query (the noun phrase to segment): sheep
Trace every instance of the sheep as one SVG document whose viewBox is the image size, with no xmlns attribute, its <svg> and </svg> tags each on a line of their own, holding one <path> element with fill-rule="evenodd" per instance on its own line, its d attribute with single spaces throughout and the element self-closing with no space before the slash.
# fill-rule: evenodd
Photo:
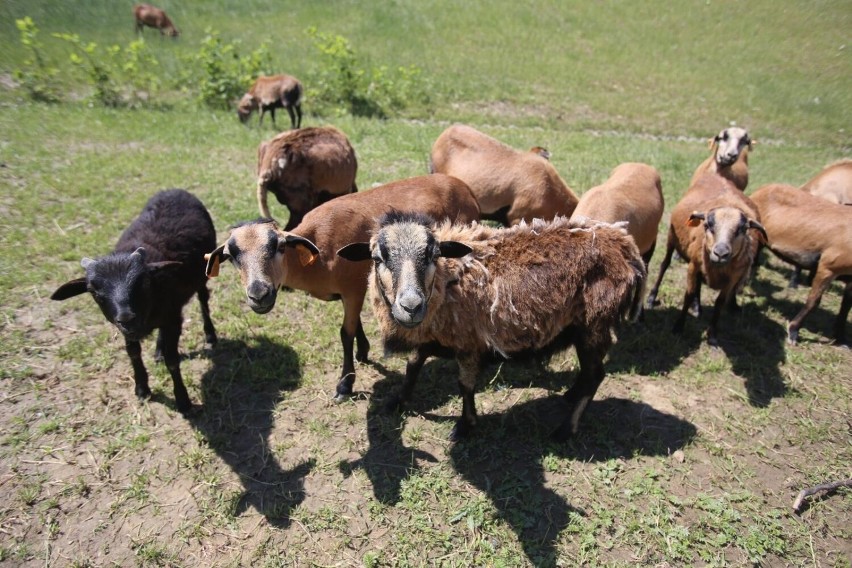
<svg viewBox="0 0 852 568">
<path fill-rule="evenodd" d="M 847 158 L 835 162 L 827 166 L 813 178 L 803 185 L 801 189 L 811 194 L 837 204 L 846 205 L 852 205 L 852 159 Z"/>
<path fill-rule="evenodd" d="M 713 138 L 709 140 L 709 146 L 712 151 L 711 155 L 703 162 L 696 169 L 690 182 L 691 187 L 704 173 L 715 173 L 732 182 L 741 192 L 746 189 L 748 182 L 748 154 L 757 142 L 750 137 L 746 129 L 738 127 L 730 127 L 723 130 Z"/>
<path fill-rule="evenodd" d="M 300 128 L 302 119 L 301 102 L 303 91 L 302 83 L 294 77 L 284 74 L 258 77 L 247 92 L 238 103 L 237 110 L 238 117 L 242 123 L 246 123 L 254 111 L 260 110 L 259 125 L 261 127 L 264 116 L 268 110 L 271 114 L 273 126 L 277 128 L 275 121 L 275 109 L 285 107 L 290 117 L 292 129 Z"/>
<path fill-rule="evenodd" d="M 836 344 L 848 346 L 844 327 L 852 304 L 852 208 L 830 202 L 789 185 L 771 184 L 760 188 L 750 197 L 760 211 L 761 221 L 769 237 L 768 248 L 780 258 L 797 266 L 814 270 L 814 281 L 804 307 L 788 324 L 788 341 L 792 344 L 797 343 L 799 330 L 804 319 L 819 304 L 824 293 L 835 278 L 845 282 L 844 294 L 834 327 L 834 336 Z"/>
<path fill-rule="evenodd" d="M 811 194 L 837 204 L 846 205 L 852 205 L 852 159 L 842 159 L 827 166 L 813 178 L 803 185 L 801 189 Z M 801 277 L 801 268 L 797 266 L 790 278 L 789 287 L 796 288 Z M 808 279 L 808 284 L 812 284 L 813 272 Z"/>
<path fill-rule="evenodd" d="M 207 271 L 209 276 L 216 276 L 221 260 L 230 260 L 239 271 L 249 307 L 258 314 L 268 313 L 274 306 L 278 288 L 283 287 L 301 290 L 320 300 L 342 300 L 344 314 L 340 334 L 343 351 L 343 366 L 335 397 L 341 401 L 352 394 L 355 377 L 353 346 L 357 337 L 357 360 L 362 363 L 368 359 L 369 343 L 363 331 L 360 315 L 366 293 L 369 266 L 341 261 L 334 255 L 335 251 L 350 242 L 367 239 L 377 217 L 391 210 L 421 211 L 437 218 L 468 222 L 479 218 L 479 208 L 467 185 L 453 177 L 437 174 L 406 179 L 386 184 L 365 192 L 343 196 L 327 202 L 308 213 L 292 232 L 282 231 L 273 220 L 263 219 L 238 226 L 232 230 L 228 240 L 209 255 Z"/>
<path fill-rule="evenodd" d="M 749 275 L 761 242 L 754 232 L 766 239 L 766 232 L 760 222 L 760 216 L 755 204 L 729 181 L 714 174 L 703 174 L 693 183 L 672 211 L 665 254 L 657 280 L 648 296 L 647 306 L 651 308 L 655 303 L 659 288 L 675 249 L 688 263 L 686 288 L 683 307 L 673 329 L 674 333 L 681 333 L 690 307 L 700 305 L 700 289 L 703 281 L 712 289 L 719 290 L 708 330 L 708 344 L 718 346 L 717 327 L 721 309 L 726 304 L 734 305 L 736 293 L 740 291 Z"/>
<path fill-rule="evenodd" d="M 436 140 L 432 148 L 430 158 L 430 172 L 452 175 L 467 183 L 471 188 L 479 203 L 483 219 L 495 220 L 505 225 L 514 225 L 523 220 L 528 222 L 535 218 L 550 220 L 559 215 L 570 217 L 578 201 L 577 197 L 565 183 L 548 159 L 542 155 L 540 147 L 535 147 L 526 152 L 516 150 L 466 125 L 456 124 L 447 128 Z"/>
<path fill-rule="evenodd" d="M 312 127 L 285 132 L 259 145 L 257 155 L 257 199 L 261 218 L 271 218 L 267 202 L 267 194 L 270 190 L 281 203 L 290 209 L 290 217 L 284 229 L 288 231 L 297 226 L 308 211 L 333 198 L 356 191 L 357 160 L 355 152 L 345 134 L 332 126 L 322 127 Z"/>
<path fill-rule="evenodd" d="M 659 225 L 664 209 L 664 202 L 660 176 L 656 169 L 649 165 L 640 163 L 623 163 L 616 167 L 604 183 L 590 189 L 582 194 L 571 218 L 577 220 L 582 217 L 610 223 L 623 221 L 627 223 L 627 232 L 634 240 L 641 254 L 647 271 L 655 249 Z M 640 308 L 640 319 L 644 316 Z"/>
<path fill-rule="evenodd" d="M 410 351 L 403 387 L 390 406 L 400 406 L 410 397 L 419 372 L 429 355 L 455 356 L 459 365 L 459 383 L 464 409 L 450 436 L 453 441 L 466 437 L 477 422 L 474 394 L 481 359 L 492 352 L 504 357 L 550 351 L 575 344 L 580 362 L 579 377 L 564 397 L 573 408 L 553 435 L 563 440 L 577 433 L 580 417 L 605 376 L 603 360 L 612 343 L 612 331 L 621 318 L 638 306 L 647 273 L 636 245 L 623 229 L 604 223 L 577 223 L 560 216 L 549 222 L 540 219 L 506 228 L 495 228 L 477 224 L 466 226 L 443 223 L 432 227 L 432 220 L 421 215 L 390 214 L 384 217 L 370 242 L 355 242 L 337 252 L 351 261 L 374 260 L 369 279 L 372 305 L 387 351 Z"/>
<path fill-rule="evenodd" d="M 176 28 L 164 10 L 148 4 L 137 4 L 133 8 L 135 23 L 135 29 L 137 34 L 142 33 L 145 25 L 159 30 L 161 34 L 176 38 L 180 35 L 180 31 Z"/>
<path fill-rule="evenodd" d="M 173 381 L 175 403 L 177 410 L 186 415 L 193 407 L 181 377 L 178 347 L 182 323 L 182 307 L 196 294 L 201 307 L 206 342 L 211 346 L 215 345 L 217 338 L 208 307 L 209 294 L 204 273 L 204 253 L 216 244 L 216 234 L 211 217 L 199 199 L 180 188 L 158 192 L 148 201 L 141 213 L 120 236 L 113 253 L 99 259 L 83 258 L 81 264 L 86 272 L 85 277 L 73 279 L 60 286 L 50 297 L 54 300 L 64 300 L 89 291 L 109 322 L 115 325 L 124 335 L 125 347 L 134 371 L 135 393 L 140 399 L 151 396 L 147 371 L 142 360 L 140 342 L 155 329 L 159 329 L 155 358 L 163 357 Z"/>
</svg>

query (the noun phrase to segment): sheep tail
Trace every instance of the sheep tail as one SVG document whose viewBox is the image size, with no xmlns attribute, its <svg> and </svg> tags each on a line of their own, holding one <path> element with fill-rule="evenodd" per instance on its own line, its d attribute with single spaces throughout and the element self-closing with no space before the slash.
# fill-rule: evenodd
<svg viewBox="0 0 852 568">
<path fill-rule="evenodd" d="M 634 277 L 632 285 L 632 290 L 630 302 L 627 311 L 627 319 L 631 322 L 636 322 L 640 315 L 647 282 L 647 273 L 643 262 L 639 259 L 638 261 L 631 261 L 630 265 L 634 272 Z"/>
<path fill-rule="evenodd" d="M 266 218 L 271 218 L 268 207 L 267 196 L 267 189 L 263 179 L 259 177 L 257 185 L 257 197 L 259 209 L 261 217 Z"/>
</svg>

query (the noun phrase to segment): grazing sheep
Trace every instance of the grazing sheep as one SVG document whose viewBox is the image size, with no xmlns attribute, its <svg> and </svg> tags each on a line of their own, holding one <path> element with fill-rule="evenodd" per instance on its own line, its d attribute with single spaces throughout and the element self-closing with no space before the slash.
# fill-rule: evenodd
<svg viewBox="0 0 852 568">
<path fill-rule="evenodd" d="M 259 125 L 261 127 L 264 116 L 268 110 L 271 114 L 273 125 L 277 128 L 275 121 L 275 109 L 280 108 L 285 108 L 290 116 L 291 128 L 295 129 L 300 127 L 302 118 L 301 103 L 303 88 L 301 82 L 294 77 L 284 74 L 258 77 L 247 92 L 238 103 L 237 112 L 241 122 L 246 123 L 254 111 L 260 110 Z"/>
<path fill-rule="evenodd" d="M 469 185 L 479 203 L 483 219 L 495 220 L 507 225 L 513 225 L 523 220 L 528 222 L 535 218 L 550 220 L 558 215 L 570 216 L 577 204 L 577 197 L 561 178 L 554 167 L 542 153 L 539 146 L 525 152 L 516 150 L 468 126 L 457 124 L 449 127 L 440 135 L 433 145 L 430 158 L 430 172 L 455 176 Z"/>
<path fill-rule="evenodd" d="M 761 221 L 769 237 L 768 247 L 780 258 L 799 267 L 814 270 L 814 280 L 804 307 L 788 324 L 788 341 L 795 345 L 803 319 L 820 303 L 822 296 L 835 278 L 845 282 L 843 298 L 834 327 L 834 336 L 837 344 L 848 345 L 845 333 L 846 320 L 852 305 L 852 208 L 832 203 L 791 186 L 779 184 L 772 184 L 760 188 L 750 197 L 760 211 Z"/>
<path fill-rule="evenodd" d="M 142 33 L 144 26 L 148 26 L 159 30 L 162 35 L 167 35 L 174 38 L 178 37 L 180 33 L 166 14 L 164 10 L 148 4 L 136 4 L 133 9 L 135 21 L 135 29 L 137 33 Z"/>
<path fill-rule="evenodd" d="M 180 413 L 187 413 L 192 406 L 181 376 L 178 346 L 182 323 L 182 308 L 196 293 L 201 306 L 206 342 L 212 346 L 218 340 L 209 314 L 208 301 L 209 295 L 204 274 L 204 253 L 216 244 L 215 230 L 210 215 L 198 199 L 184 190 L 173 189 L 157 193 L 150 199 L 141 213 L 121 235 L 112 254 L 96 260 L 84 257 L 81 263 L 87 276 L 69 281 L 58 288 L 50 297 L 54 300 L 63 300 L 89 291 L 109 322 L 115 325 L 124 335 L 126 351 L 133 365 L 136 395 L 141 398 L 151 396 L 147 372 L 142 360 L 140 341 L 155 329 L 159 329 L 155 358 L 162 356 L 173 380 L 175 403 Z"/>
<path fill-rule="evenodd" d="M 267 192 L 272 192 L 280 202 L 289 208 L 291 214 L 284 230 L 290 230 L 299 224 L 306 213 L 326 201 L 345 194 L 356 192 L 357 161 L 355 152 L 346 136 L 338 129 L 329 126 L 305 128 L 282 133 L 270 140 L 261 143 L 258 148 L 257 177 L 257 197 L 260 214 L 265 218 L 270 218 L 267 200 Z"/>
<path fill-rule="evenodd" d="M 731 127 L 724 129 L 708 143 L 713 152 L 710 157 L 700 164 L 695 171 L 691 180 L 690 186 L 694 185 L 700 176 L 706 173 L 715 173 L 732 182 L 739 190 L 744 191 L 748 183 L 748 152 L 752 150 L 756 140 L 751 139 L 746 129 L 738 127 Z"/>
<path fill-rule="evenodd" d="M 852 159 L 842 159 L 827 166 L 814 177 L 801 187 L 801 189 L 815 196 L 820 197 L 836 204 L 847 205 L 852 205 Z M 801 277 L 801 268 L 796 266 L 789 282 L 789 288 L 796 288 Z M 807 283 L 810 285 L 814 279 L 812 271 Z"/>
<path fill-rule="evenodd" d="M 852 159 L 846 158 L 828 165 L 813 178 L 803 185 L 801 189 L 811 194 L 837 204 L 846 205 L 852 205 Z"/>
<path fill-rule="evenodd" d="M 672 211 L 665 256 L 661 264 L 657 281 L 648 296 L 648 308 L 654 305 L 664 274 L 668 268 L 675 248 L 688 263 L 687 281 L 683 307 L 674 327 L 674 332 L 681 333 L 690 307 L 699 303 L 702 282 L 719 291 L 708 331 L 708 344 L 718 346 L 717 325 L 722 307 L 729 302 L 733 304 L 736 293 L 741 290 L 750 273 L 760 242 L 753 232 L 759 232 L 766 240 L 766 233 L 760 223 L 760 216 L 755 205 L 729 181 L 713 174 L 705 174 L 698 177 Z"/>
<path fill-rule="evenodd" d="M 415 350 L 409 358 L 401 394 L 391 404 L 403 404 L 410 396 L 419 372 L 428 356 L 454 354 L 459 364 L 459 383 L 464 409 L 452 432 L 451 439 L 464 438 L 476 423 L 474 392 L 481 359 L 491 352 L 506 356 L 576 346 L 580 365 L 579 377 L 564 397 L 573 408 L 554 434 L 562 440 L 576 433 L 581 416 L 605 376 L 603 360 L 612 342 L 612 330 L 629 309 L 638 307 L 646 271 L 636 246 L 623 229 L 607 224 L 578 224 L 560 216 L 549 223 L 539 219 L 502 230 L 481 225 L 459 226 L 446 222 L 433 227 L 428 217 L 394 214 L 382 218 L 379 229 L 370 242 L 354 242 L 337 253 L 353 261 L 372 259 L 375 265 L 370 275 L 371 301 L 387 350 Z"/>
<path fill-rule="evenodd" d="M 343 348 L 343 365 L 341 377 L 336 390 L 338 401 L 351 395 L 355 378 L 353 347 L 356 337 L 358 344 L 356 359 L 362 362 L 368 359 L 369 344 L 362 327 L 360 315 L 366 293 L 369 266 L 342 261 L 334 254 L 338 249 L 351 242 L 368 239 L 376 218 L 392 210 L 419 211 L 440 219 L 468 222 L 479 218 L 479 210 L 474 197 L 467 186 L 457 178 L 441 175 L 429 175 L 397 181 L 364 192 L 343 196 L 330 201 L 309 212 L 292 233 L 282 230 L 269 218 L 235 227 L 227 241 L 209 256 L 207 275 L 216 276 L 220 261 L 229 259 L 239 271 L 249 306 L 257 313 L 267 313 L 274 307 L 279 287 L 301 290 L 321 300 L 342 300 L 344 313 L 340 335 Z"/>
</svg>

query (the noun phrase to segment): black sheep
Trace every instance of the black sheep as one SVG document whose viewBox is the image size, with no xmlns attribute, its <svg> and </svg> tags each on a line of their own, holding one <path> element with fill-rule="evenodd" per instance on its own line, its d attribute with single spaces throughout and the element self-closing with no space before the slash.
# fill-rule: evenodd
<svg viewBox="0 0 852 568">
<path fill-rule="evenodd" d="M 198 198 L 184 190 L 173 189 L 159 192 L 150 199 L 141 213 L 121 235 L 113 253 L 96 260 L 84 257 L 81 262 L 87 276 L 69 281 L 58 288 L 50 297 L 54 300 L 63 300 L 89 291 L 108 321 L 114 324 L 124 335 L 127 352 L 133 365 L 136 395 L 141 398 L 151 396 L 147 372 L 142 360 L 140 341 L 154 330 L 159 329 L 155 358 L 162 356 L 173 379 L 175 403 L 179 412 L 186 413 L 192 406 L 181 376 L 178 345 L 182 324 L 182 308 L 195 293 L 199 297 L 207 343 L 213 345 L 218 340 L 209 313 L 204 254 L 216 247 L 216 234 L 210 215 Z"/>
</svg>

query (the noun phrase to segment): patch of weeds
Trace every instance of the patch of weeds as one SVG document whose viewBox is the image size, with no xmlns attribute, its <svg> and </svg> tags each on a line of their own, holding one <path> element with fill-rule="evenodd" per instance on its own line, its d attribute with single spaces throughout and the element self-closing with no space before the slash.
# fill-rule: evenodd
<svg viewBox="0 0 852 568">
<path fill-rule="evenodd" d="M 125 491 L 126 498 L 135 500 L 141 504 L 147 503 L 150 497 L 150 493 L 148 487 L 150 482 L 148 474 L 144 472 L 134 474 L 130 486 Z"/>
<path fill-rule="evenodd" d="M 307 422 L 308 431 L 318 436 L 323 439 L 327 439 L 332 436 L 332 431 L 327 421 L 322 418 L 314 418 Z"/>
<path fill-rule="evenodd" d="M 18 491 L 18 497 L 23 504 L 27 506 L 31 506 L 36 503 L 41 493 L 43 482 L 40 480 L 33 482 L 26 482 Z"/>
<path fill-rule="evenodd" d="M 56 419 L 51 419 L 38 425 L 37 430 L 40 435 L 43 435 L 53 433 L 59 430 L 62 424 Z"/>
<path fill-rule="evenodd" d="M 310 531 L 330 530 L 341 531 L 345 531 L 347 525 L 345 519 L 341 517 L 336 509 L 330 506 L 325 506 L 314 512 L 308 511 L 302 507 L 298 507 L 291 511 L 291 518 L 295 519 L 302 523 Z"/>
<path fill-rule="evenodd" d="M 131 547 L 143 565 L 168 565 L 179 564 L 177 557 L 172 553 L 168 551 L 167 547 L 161 543 L 149 541 L 139 542 L 131 542 Z"/>
</svg>

